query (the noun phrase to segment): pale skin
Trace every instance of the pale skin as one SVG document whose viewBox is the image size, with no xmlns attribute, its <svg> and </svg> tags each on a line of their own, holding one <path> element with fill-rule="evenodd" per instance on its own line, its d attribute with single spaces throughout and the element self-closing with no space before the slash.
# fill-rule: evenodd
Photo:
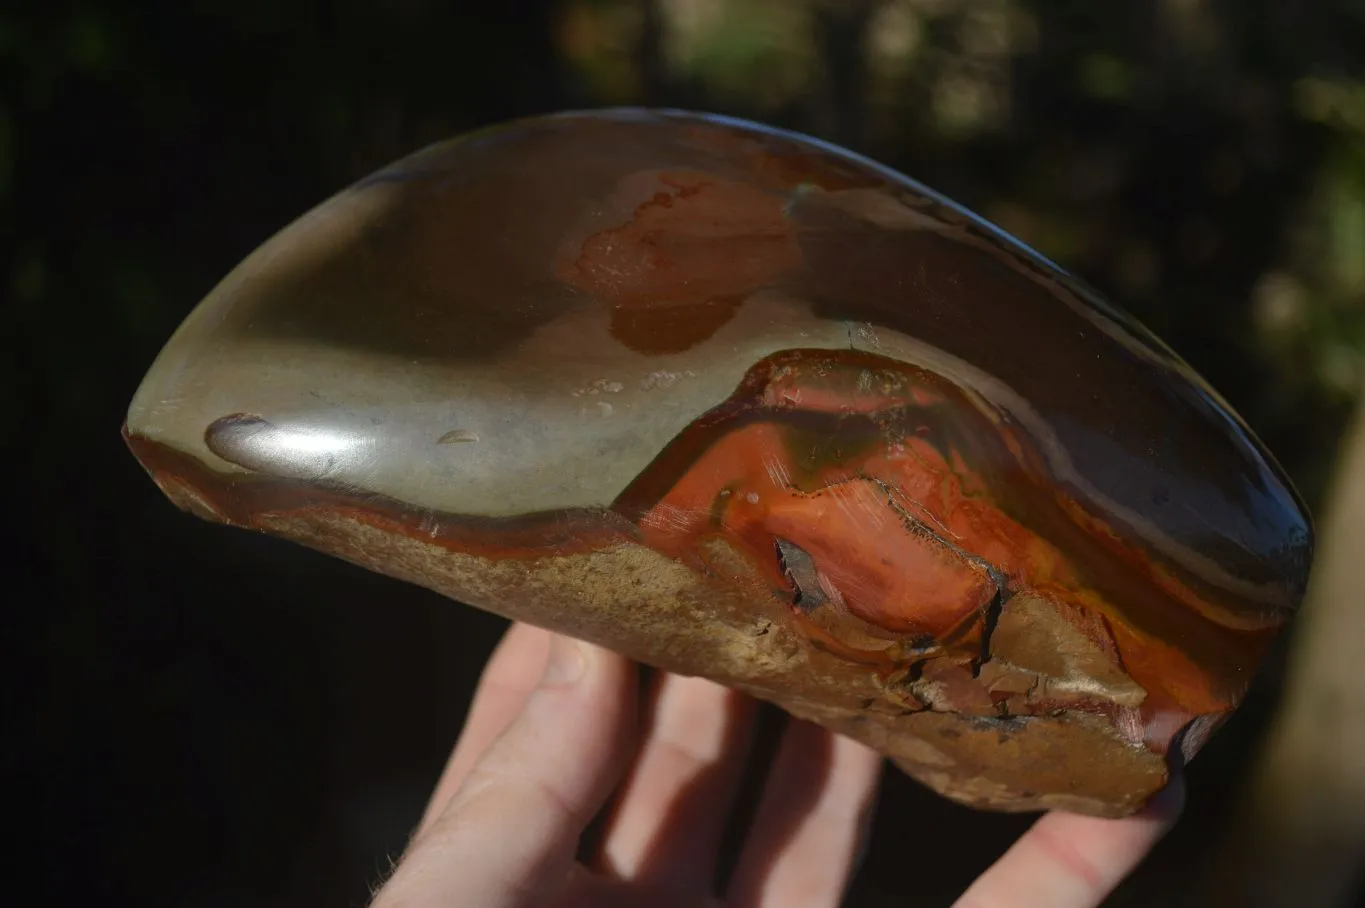
<svg viewBox="0 0 1365 908">
<path fill-rule="evenodd" d="M 406 854 L 374 899 L 373 908 L 581 908 L 833 908 L 841 903 L 868 830 L 884 761 L 868 748 L 807 723 L 791 722 L 782 736 L 747 840 L 723 892 L 715 889 L 719 850 L 748 756 L 755 704 L 707 680 L 662 675 L 641 721 L 635 665 L 611 652 L 523 625 L 512 626 L 484 669 L 467 721 Z M 1103 820 L 1056 812 L 1045 815 L 961 895 L 954 908 L 1093 908 L 1131 872 L 1175 821 L 1183 797 L 1178 783 L 1144 812 L 1123 820 Z M 598 854 L 586 865 L 575 860 L 584 829 L 604 808 L 609 811 Z"/>
</svg>

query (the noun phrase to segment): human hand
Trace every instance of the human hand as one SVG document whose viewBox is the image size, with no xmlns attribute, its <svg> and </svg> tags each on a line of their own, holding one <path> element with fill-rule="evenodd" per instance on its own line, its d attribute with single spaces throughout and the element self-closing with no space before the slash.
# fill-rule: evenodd
<svg viewBox="0 0 1365 908">
<path fill-rule="evenodd" d="M 871 816 L 883 760 L 868 748 L 805 722 L 792 721 L 779 744 L 756 815 L 724 894 L 714 892 L 721 841 L 746 763 L 754 702 L 708 681 L 663 675 L 643 729 L 637 731 L 636 678 L 632 663 L 607 651 L 523 625 L 512 626 L 485 669 L 468 720 L 407 853 L 374 899 L 373 908 L 549 908 L 649 906 L 653 908 L 797 908 L 838 905 L 850 878 Z M 1167 831 L 1179 810 L 1179 789 L 1162 804 L 1127 820 L 1102 820 L 1060 813 L 1047 814 L 963 894 L 955 908 L 1086 908 L 1097 905 Z M 583 830 L 614 794 L 599 853 L 588 866 L 574 861 Z"/>
</svg>

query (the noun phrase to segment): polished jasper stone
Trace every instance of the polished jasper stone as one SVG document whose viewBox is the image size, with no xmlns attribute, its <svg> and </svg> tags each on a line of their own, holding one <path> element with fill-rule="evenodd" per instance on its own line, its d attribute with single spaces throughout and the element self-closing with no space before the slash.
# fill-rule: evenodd
<svg viewBox="0 0 1365 908">
<path fill-rule="evenodd" d="M 345 190 L 266 243 L 218 285 L 169 342 L 134 398 L 124 431 L 134 452 L 174 502 L 204 517 L 280 535 L 498 613 L 601 643 L 657 667 L 714 678 L 869 743 L 942 794 L 980 807 L 1127 814 L 1160 789 L 1239 702 L 1267 645 L 1300 601 L 1312 553 L 1311 522 L 1281 470 L 1230 408 L 1163 343 L 1038 254 L 907 178 L 826 144 L 742 122 L 673 113 L 614 111 L 526 120 L 423 150 Z"/>
</svg>

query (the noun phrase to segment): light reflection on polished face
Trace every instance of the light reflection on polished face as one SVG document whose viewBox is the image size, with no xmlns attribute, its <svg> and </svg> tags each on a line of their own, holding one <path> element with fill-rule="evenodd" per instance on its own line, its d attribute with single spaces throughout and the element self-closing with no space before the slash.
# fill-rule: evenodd
<svg viewBox="0 0 1365 908">
<path fill-rule="evenodd" d="M 368 460 L 366 449 L 373 446 L 372 440 L 358 433 L 341 430 L 306 427 L 275 426 L 259 417 L 239 415 L 224 418 L 214 422 L 206 432 L 206 444 L 219 457 L 243 467 L 292 479 L 321 480 L 340 474 L 356 475 L 358 466 Z"/>
</svg>

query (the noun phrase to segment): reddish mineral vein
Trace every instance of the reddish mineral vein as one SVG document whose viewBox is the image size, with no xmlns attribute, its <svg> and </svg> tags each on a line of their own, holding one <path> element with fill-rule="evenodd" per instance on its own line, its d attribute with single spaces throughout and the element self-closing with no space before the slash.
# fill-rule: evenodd
<svg viewBox="0 0 1365 908">
<path fill-rule="evenodd" d="M 600 297 L 611 307 L 612 336 L 632 349 L 644 353 L 673 353 L 683 351 L 708 338 L 733 317 L 747 295 L 800 264 L 801 252 L 784 213 L 784 198 L 743 183 L 722 181 L 708 175 L 688 172 L 662 172 L 658 178 L 663 188 L 637 207 L 630 222 L 590 235 L 579 249 L 563 256 L 556 270 L 563 282 Z"/>
<path fill-rule="evenodd" d="M 1152 562 L 1151 558 L 1091 515 L 1078 521 L 1079 506 L 1052 487 L 1027 439 L 986 419 L 942 379 L 904 364 L 850 351 L 790 350 L 756 365 L 733 398 L 695 422 L 616 503 L 617 510 L 640 523 L 646 544 L 691 563 L 704 562 L 704 542 L 719 536 L 746 553 L 775 586 L 799 601 L 802 592 L 784 570 L 781 546 L 795 546 L 809 558 L 825 607 L 857 621 L 858 633 L 967 648 L 978 645 L 992 600 L 1028 590 L 1094 614 L 1113 637 L 1095 641 L 1100 650 L 1117 648 L 1117 657 L 1149 694 L 1143 716 L 1192 716 L 1226 711 L 1268 637 L 1262 630 L 1221 626 L 1207 619 L 1221 608 Z M 827 621 L 818 634 L 851 645 Z"/>
<path fill-rule="evenodd" d="M 996 596 L 996 585 L 982 565 L 967 561 L 923 527 L 907 526 L 887 500 L 887 493 L 874 482 L 854 478 L 807 493 L 790 486 L 786 469 L 759 452 L 781 451 L 786 442 L 779 428 L 769 423 L 742 428 L 716 442 L 663 500 L 640 520 L 646 543 L 675 557 L 690 558 L 705 535 L 719 530 L 738 541 L 759 562 L 775 586 L 787 585 L 773 554 L 775 537 L 793 542 L 813 558 L 835 604 L 874 626 L 898 634 L 923 635 L 941 639 L 973 613 L 981 611 Z"/>
<path fill-rule="evenodd" d="M 760 522 L 767 532 L 795 541 L 813 556 L 830 588 L 838 592 L 849 611 L 871 624 L 899 634 L 928 635 L 941 639 L 971 615 L 983 611 L 999 591 L 983 565 L 965 559 L 924 527 L 903 525 L 889 505 L 885 491 L 875 483 L 856 479 L 809 494 L 789 491 L 769 502 L 756 502 L 748 519 L 735 515 L 736 523 Z M 860 540 L 857 561 L 846 558 L 847 540 Z M 736 504 L 737 510 L 748 505 L 748 500 Z"/>
</svg>

